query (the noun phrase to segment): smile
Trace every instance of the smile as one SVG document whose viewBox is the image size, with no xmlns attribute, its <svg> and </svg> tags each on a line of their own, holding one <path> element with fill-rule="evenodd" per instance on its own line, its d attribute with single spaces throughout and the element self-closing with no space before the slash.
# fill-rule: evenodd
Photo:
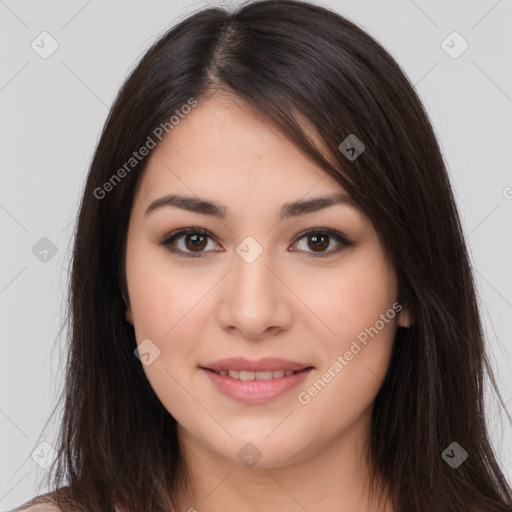
<svg viewBox="0 0 512 512">
<path fill-rule="evenodd" d="M 308 375 L 313 369 L 311 366 L 301 370 L 273 370 L 261 371 L 239 370 L 216 370 L 205 368 L 200 368 L 208 377 L 215 389 L 224 395 L 239 402 L 243 402 L 249 404 L 261 404 L 277 398 L 287 393 L 304 382 Z"/>
<path fill-rule="evenodd" d="M 211 370 L 216 373 L 223 376 L 227 376 L 233 379 L 244 381 L 248 381 L 255 380 L 262 381 L 276 379 L 281 378 L 284 376 L 289 376 L 298 372 L 291 370 L 258 371 L 236 370 Z"/>
</svg>

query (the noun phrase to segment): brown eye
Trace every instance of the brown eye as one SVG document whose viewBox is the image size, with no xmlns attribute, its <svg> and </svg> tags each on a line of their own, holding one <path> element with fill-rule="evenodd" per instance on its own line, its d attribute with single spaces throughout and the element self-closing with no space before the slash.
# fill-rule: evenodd
<svg viewBox="0 0 512 512">
<path fill-rule="evenodd" d="M 296 241 L 293 245 L 298 247 L 300 252 L 301 251 L 308 253 L 314 257 L 326 257 L 340 252 L 346 247 L 353 245 L 345 236 L 338 232 L 328 229 L 324 229 L 312 228 L 298 237 Z M 303 239 L 306 239 L 305 248 L 299 248 Z M 330 250 L 326 250 L 331 246 L 335 247 Z"/>
<path fill-rule="evenodd" d="M 216 242 L 214 237 L 208 232 L 201 228 L 190 227 L 178 230 L 167 236 L 160 244 L 164 246 L 171 252 L 180 256 L 191 257 L 201 257 L 212 251 L 221 252 L 218 248 L 219 246 Z M 293 245 L 298 247 L 298 251 L 307 253 L 313 257 L 325 257 L 330 256 L 341 251 L 346 247 L 353 245 L 346 237 L 339 232 L 329 229 L 323 229 L 313 228 L 303 233 L 296 239 Z M 300 245 L 305 238 L 307 244 L 302 249 Z M 207 247 L 211 241 L 211 247 Z M 329 251 L 328 249 L 333 246 Z"/>
<path fill-rule="evenodd" d="M 322 235 L 310 235 L 307 237 L 311 243 L 308 246 L 314 250 L 315 251 L 321 250 L 318 252 L 322 252 L 321 251 L 329 246 L 329 239 L 328 235 L 320 234 Z"/>
<path fill-rule="evenodd" d="M 206 247 L 207 243 L 206 244 L 207 237 L 203 235 L 199 234 L 186 234 L 185 237 L 185 243 L 186 247 L 192 251 L 196 250 L 200 251 Z"/>
<path fill-rule="evenodd" d="M 214 240 L 212 236 L 206 231 L 200 228 L 187 228 L 185 229 L 177 230 L 165 238 L 160 244 L 164 246 L 172 253 L 188 257 L 199 257 L 208 251 L 206 250 L 209 242 Z M 218 245 L 213 242 L 211 250 L 217 250 L 214 248 Z"/>
</svg>

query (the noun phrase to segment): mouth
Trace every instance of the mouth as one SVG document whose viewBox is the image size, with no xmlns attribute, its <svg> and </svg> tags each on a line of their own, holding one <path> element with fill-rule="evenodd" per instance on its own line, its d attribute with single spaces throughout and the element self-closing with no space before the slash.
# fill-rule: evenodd
<svg viewBox="0 0 512 512">
<path fill-rule="evenodd" d="M 230 370 L 228 369 L 216 370 L 208 368 L 202 368 L 222 376 L 241 381 L 267 381 L 275 379 L 279 379 L 285 376 L 289 376 L 307 370 L 312 369 L 312 367 L 308 367 L 301 370 L 288 370 L 259 371 L 237 370 Z"/>
<path fill-rule="evenodd" d="M 230 398 L 242 402 L 252 404 L 262 403 L 281 396 L 303 382 L 314 368 L 313 366 L 276 358 L 269 358 L 253 361 L 241 358 L 229 358 L 204 365 L 199 367 L 209 378 L 215 389 Z"/>
<path fill-rule="evenodd" d="M 269 372 L 279 372 L 283 371 L 289 373 L 290 371 L 297 372 L 313 366 L 311 365 L 275 357 L 267 357 L 256 360 L 252 360 L 241 357 L 230 357 L 203 364 L 199 367 L 217 372 L 226 371 L 239 372 L 247 376 L 244 372 L 252 372 L 258 374 L 263 374 Z M 273 375 L 264 378 L 273 378 Z M 277 379 L 283 375 L 278 375 Z M 250 378 L 253 378 L 251 374 Z"/>
</svg>

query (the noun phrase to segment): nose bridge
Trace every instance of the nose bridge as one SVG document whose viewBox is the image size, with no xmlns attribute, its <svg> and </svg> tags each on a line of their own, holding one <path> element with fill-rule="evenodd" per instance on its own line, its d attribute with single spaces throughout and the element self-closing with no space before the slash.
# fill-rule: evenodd
<svg viewBox="0 0 512 512">
<path fill-rule="evenodd" d="M 271 250 L 267 249 L 257 242 L 252 237 L 248 237 L 249 239 L 244 240 L 237 248 L 237 253 L 234 258 L 233 281 L 233 289 L 239 303 L 253 303 L 254 308 L 259 301 L 259 308 L 265 303 L 274 301 L 273 285 L 272 280 L 275 279 L 269 268 L 272 264 L 271 259 Z"/>
<path fill-rule="evenodd" d="M 247 337 L 258 337 L 271 327 L 282 327 L 290 321 L 290 311 L 286 304 L 285 288 L 272 272 L 272 251 L 264 247 L 254 239 L 249 237 L 237 247 L 233 260 L 233 268 L 225 290 L 219 319 L 225 328 L 237 328 Z"/>
</svg>

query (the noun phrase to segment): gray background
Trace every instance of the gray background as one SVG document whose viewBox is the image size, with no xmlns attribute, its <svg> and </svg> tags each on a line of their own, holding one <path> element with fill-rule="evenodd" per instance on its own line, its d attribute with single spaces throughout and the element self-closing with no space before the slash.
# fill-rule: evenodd
<svg viewBox="0 0 512 512">
<path fill-rule="evenodd" d="M 64 306 L 70 250 L 70 238 L 85 176 L 107 112 L 125 76 L 156 37 L 183 16 L 207 4 L 203 1 L 46 1 L 0 0 L 0 132 L 1 158 L 0 221 L 2 240 L 0 287 L 1 340 L 0 381 L 0 510 L 8 510 L 36 494 L 36 481 L 45 473 L 30 455 L 43 440 L 54 444 L 56 429 L 52 422 L 42 431 L 57 398 L 63 376 L 60 357 L 59 334 Z M 512 413 L 511 353 L 512 277 L 509 266 L 511 260 L 512 178 L 509 155 L 512 138 L 512 77 L 510 58 L 512 43 L 512 0 L 449 1 L 395 0 L 389 2 L 326 0 L 320 4 L 329 6 L 358 23 L 386 47 L 409 75 L 431 116 L 449 167 L 475 268 L 491 357 L 506 408 Z M 509 477 L 512 473 L 512 428 L 504 410 L 491 395 L 488 402 L 489 423 L 497 453 Z M 441 44 L 455 30 L 470 46 L 457 58 L 452 58 Z M 31 48 L 32 41 L 48 51 L 51 40 L 38 37 L 45 30 L 58 42 L 58 49 L 45 60 Z M 451 54 L 460 52 L 463 42 L 452 35 L 444 45 Z M 51 243 L 57 250 L 52 256 Z"/>
</svg>

